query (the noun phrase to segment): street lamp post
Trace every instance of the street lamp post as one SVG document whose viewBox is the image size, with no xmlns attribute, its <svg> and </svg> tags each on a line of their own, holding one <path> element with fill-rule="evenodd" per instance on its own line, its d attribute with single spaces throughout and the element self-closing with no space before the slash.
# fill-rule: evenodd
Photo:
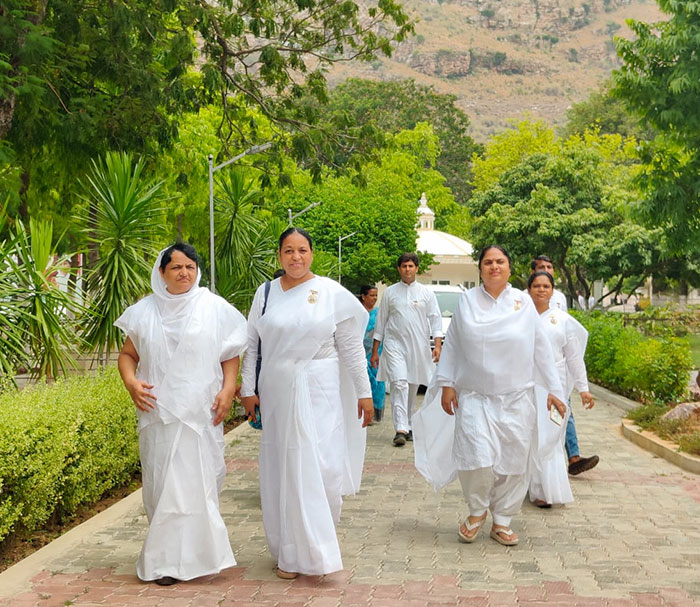
<svg viewBox="0 0 700 607">
<path fill-rule="evenodd" d="M 356 234 L 358 232 L 354 232 L 338 238 L 338 280 L 339 284 L 342 284 L 341 277 L 342 252 L 342 241 Z"/>
<path fill-rule="evenodd" d="M 263 144 L 252 146 L 243 152 L 232 158 L 216 166 L 213 163 L 214 158 L 212 154 L 208 155 L 209 173 L 209 200 L 210 246 L 210 283 L 211 291 L 215 293 L 215 253 L 214 230 L 214 173 L 219 170 L 239 160 L 248 155 L 262 152 L 272 147 L 273 142 L 267 142 Z"/>
<path fill-rule="evenodd" d="M 321 204 L 320 200 L 319 202 L 315 202 L 311 204 L 301 211 L 293 215 L 292 213 L 292 209 L 288 207 L 288 219 L 290 228 L 293 224 L 294 219 L 295 219 L 306 212 L 312 209 Z"/>
</svg>

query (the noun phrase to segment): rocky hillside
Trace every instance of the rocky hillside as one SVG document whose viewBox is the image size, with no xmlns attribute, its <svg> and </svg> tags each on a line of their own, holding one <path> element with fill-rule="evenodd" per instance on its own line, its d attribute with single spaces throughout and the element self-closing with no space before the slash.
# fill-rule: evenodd
<svg viewBox="0 0 700 607">
<path fill-rule="evenodd" d="M 572 103 L 582 100 L 605 79 L 618 64 L 612 37 L 630 35 L 625 20 L 657 21 L 663 16 L 654 0 L 404 0 L 403 4 L 418 22 L 415 36 L 398 47 L 392 59 L 383 58 L 370 64 L 337 67 L 331 74 L 331 83 L 351 76 L 378 79 L 412 78 L 441 92 L 456 95 L 460 106 L 471 116 L 474 138 L 483 141 L 491 133 L 502 128 L 511 119 L 529 115 L 547 120 L 556 125 L 564 122 L 566 110 Z"/>
</svg>

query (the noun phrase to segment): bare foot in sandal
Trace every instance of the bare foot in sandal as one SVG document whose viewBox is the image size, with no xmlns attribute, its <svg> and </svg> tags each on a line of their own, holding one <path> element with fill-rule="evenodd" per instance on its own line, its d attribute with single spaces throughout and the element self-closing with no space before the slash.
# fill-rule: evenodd
<svg viewBox="0 0 700 607">
<path fill-rule="evenodd" d="M 458 533 L 460 542 L 465 543 L 471 543 L 476 539 L 486 518 L 487 514 L 486 511 L 481 517 L 469 516 L 467 520 L 460 527 Z"/>
<path fill-rule="evenodd" d="M 499 543 L 505 546 L 514 546 L 518 544 L 519 538 L 509 527 L 501 525 L 493 525 L 491 530 L 490 537 Z"/>
</svg>

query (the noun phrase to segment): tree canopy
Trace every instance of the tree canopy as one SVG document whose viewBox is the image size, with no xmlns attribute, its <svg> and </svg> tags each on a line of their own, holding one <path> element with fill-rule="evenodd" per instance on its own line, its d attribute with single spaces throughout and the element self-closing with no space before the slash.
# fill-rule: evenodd
<svg viewBox="0 0 700 607">
<path fill-rule="evenodd" d="M 44 197 L 49 190 L 66 192 L 93 159 L 108 150 L 151 152 L 155 146 L 165 147 L 176 137 L 179 115 L 216 100 L 223 112 L 218 131 L 226 152 L 257 143 L 258 124 L 249 108 L 257 108 L 276 131 L 277 147 L 305 160 L 315 176 L 319 174 L 331 141 L 343 141 L 342 132 L 328 124 L 318 127 L 318 115 L 298 101 L 307 95 L 326 101 L 325 67 L 339 61 L 371 59 L 377 53 L 391 53 L 391 41 L 403 39 L 413 26 L 399 4 L 389 0 L 367 5 L 343 0 L 224 0 L 214 3 L 198 0 L 118 0 L 110 3 L 82 0 L 8 0 L 0 6 L 0 163 L 0 179 L 14 191 L 12 204 L 27 216 L 34 186 L 34 201 Z M 47 164 L 62 170 L 43 171 Z"/>
<path fill-rule="evenodd" d="M 697 251 L 700 232 L 700 115 L 697 110 L 700 105 L 700 1 L 657 0 L 662 11 L 668 15 L 668 19 L 653 24 L 630 20 L 628 24 L 636 36 L 631 40 L 617 39 L 618 52 L 624 64 L 614 74 L 615 94 L 622 98 L 644 123 L 657 131 L 658 135 L 653 141 L 641 147 L 641 158 L 645 166 L 640 175 L 640 184 L 645 194 L 640 203 L 640 210 L 650 225 L 664 225 L 668 247 L 678 253 L 689 246 Z"/>
<path fill-rule="evenodd" d="M 632 172 L 630 168 L 632 141 L 625 141 L 618 135 L 600 135 L 592 133 L 560 140 L 542 130 L 542 125 L 523 125 L 509 133 L 515 144 L 509 147 L 508 132 L 494 136 L 493 147 L 487 143 L 483 167 L 501 166 L 504 172 L 487 188 L 478 192 L 468 205 L 473 218 L 472 241 L 477 249 L 495 242 L 506 246 L 516 258 L 514 273 L 524 276 L 529 272 L 529 262 L 538 255 L 545 254 L 552 258 L 565 291 L 573 296 L 578 289 L 589 295 L 594 280 L 606 280 L 612 293 L 619 293 L 628 278 L 640 282 L 658 268 L 662 255 L 659 229 L 651 230 L 636 223 L 629 213 Z M 532 142 L 531 153 L 521 145 L 524 140 Z"/>
<path fill-rule="evenodd" d="M 482 149 L 468 134 L 470 119 L 456 104 L 456 96 L 438 93 L 431 87 L 417 84 L 413 80 L 379 81 L 349 79 L 331 90 L 328 105 L 322 109 L 335 120 L 343 120 L 358 127 L 375 126 L 383 132 L 395 134 L 402 130 L 412 130 L 420 121 L 432 124 L 439 143 L 440 150 L 435 162 L 436 169 L 443 175 L 457 202 L 464 205 L 471 195 L 471 173 L 470 162 L 473 154 Z"/>
</svg>

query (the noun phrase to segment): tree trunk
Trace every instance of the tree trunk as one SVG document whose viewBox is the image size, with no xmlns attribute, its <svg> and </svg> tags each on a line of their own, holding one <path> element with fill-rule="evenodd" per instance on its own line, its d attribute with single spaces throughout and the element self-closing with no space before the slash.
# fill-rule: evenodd
<svg viewBox="0 0 700 607">
<path fill-rule="evenodd" d="M 19 215 L 23 222 L 28 220 L 29 216 L 27 196 L 30 185 L 30 173 L 25 167 L 22 171 L 20 178 L 21 183 L 19 191 L 20 202 Z"/>
</svg>

